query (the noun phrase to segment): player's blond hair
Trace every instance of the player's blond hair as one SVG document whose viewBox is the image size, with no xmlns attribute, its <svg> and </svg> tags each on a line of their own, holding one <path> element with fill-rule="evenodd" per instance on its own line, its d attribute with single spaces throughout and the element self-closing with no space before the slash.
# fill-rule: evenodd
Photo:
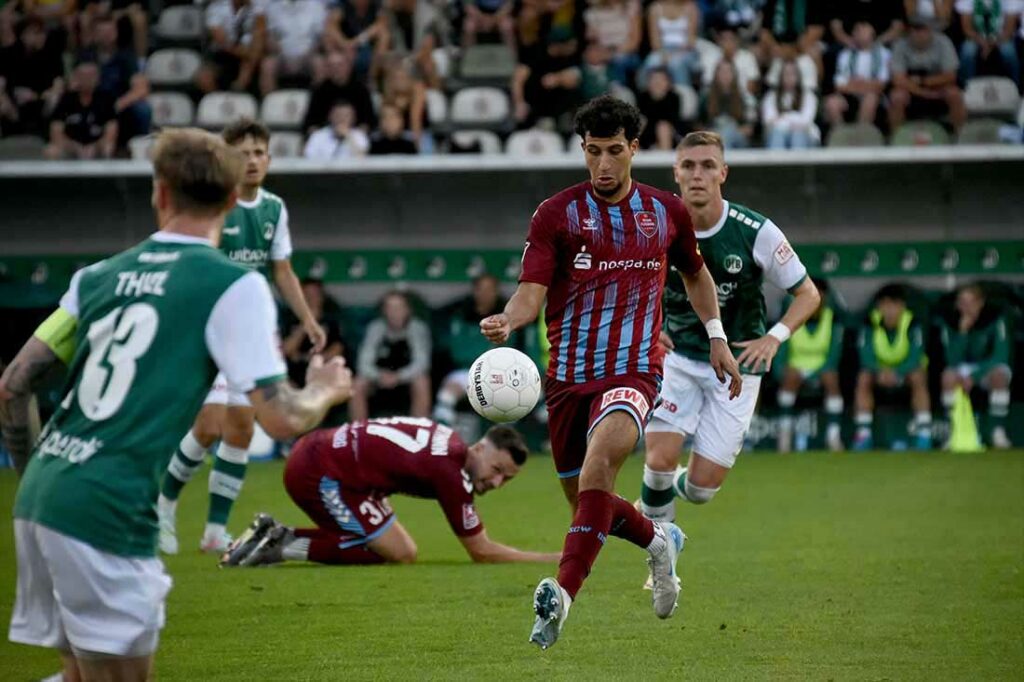
<svg viewBox="0 0 1024 682">
<path fill-rule="evenodd" d="M 687 134 L 679 143 L 677 150 L 702 146 L 716 146 L 724 156 L 725 147 L 721 136 L 717 132 L 711 131 L 696 131 Z"/>
<path fill-rule="evenodd" d="M 241 154 L 218 136 L 199 129 L 189 128 L 167 129 L 160 133 L 154 148 L 152 157 L 155 177 L 169 188 L 172 205 L 179 211 L 205 217 L 219 214 L 228 208 L 234 191 L 241 181 L 244 168 L 244 160 Z"/>
</svg>

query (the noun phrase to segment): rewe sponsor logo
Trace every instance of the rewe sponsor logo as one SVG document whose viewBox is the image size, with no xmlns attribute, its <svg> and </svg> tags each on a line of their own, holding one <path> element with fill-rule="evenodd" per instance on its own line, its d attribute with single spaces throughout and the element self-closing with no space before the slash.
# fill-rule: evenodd
<svg viewBox="0 0 1024 682">
<path fill-rule="evenodd" d="M 602 271 L 620 269 L 629 270 L 627 269 L 659 270 L 662 266 L 660 259 L 626 259 L 624 260 L 618 260 L 600 261 L 598 270 Z"/>
<path fill-rule="evenodd" d="M 626 403 L 632 405 L 639 413 L 641 417 L 645 416 L 649 410 L 649 404 L 646 398 L 640 391 L 630 388 L 616 388 L 607 391 L 603 394 L 600 409 L 604 409 L 609 406 L 615 403 Z"/>
</svg>

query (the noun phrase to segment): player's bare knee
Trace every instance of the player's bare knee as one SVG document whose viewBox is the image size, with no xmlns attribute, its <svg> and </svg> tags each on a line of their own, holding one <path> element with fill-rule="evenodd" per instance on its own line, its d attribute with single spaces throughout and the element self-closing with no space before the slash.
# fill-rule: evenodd
<svg viewBox="0 0 1024 682">
<path fill-rule="evenodd" d="M 645 462 L 648 467 L 653 470 L 662 472 L 675 470 L 679 463 L 679 449 L 658 444 L 647 447 L 645 458 Z"/>
<path fill-rule="evenodd" d="M 923 370 L 919 369 L 909 373 L 906 378 L 907 383 L 911 388 L 913 390 L 927 390 L 927 385 L 926 376 Z"/>
<path fill-rule="evenodd" d="M 955 372 L 947 369 L 943 371 L 941 378 L 941 383 L 943 391 L 954 391 L 958 384 L 958 378 Z"/>
<path fill-rule="evenodd" d="M 410 564 L 415 563 L 418 553 L 418 548 L 414 541 L 410 538 L 407 542 L 403 542 L 391 555 L 388 560 L 394 563 L 405 564 Z"/>
<path fill-rule="evenodd" d="M 223 413 L 220 410 L 205 408 L 200 411 L 191 430 L 197 442 L 205 448 L 210 448 L 215 441 L 221 437 Z"/>
</svg>

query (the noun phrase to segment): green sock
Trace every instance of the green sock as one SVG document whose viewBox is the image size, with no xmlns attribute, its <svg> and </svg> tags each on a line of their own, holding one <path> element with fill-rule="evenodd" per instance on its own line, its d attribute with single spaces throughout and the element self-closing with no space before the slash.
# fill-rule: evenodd
<svg viewBox="0 0 1024 682">
<path fill-rule="evenodd" d="M 247 466 L 247 450 L 243 448 L 238 448 L 221 443 L 216 455 L 209 479 L 209 496 L 210 502 L 207 523 L 214 524 L 226 525 L 231 509 L 241 490 Z"/>
<path fill-rule="evenodd" d="M 183 488 L 193 476 L 203 462 L 206 449 L 198 442 L 190 431 L 182 440 L 170 461 L 162 483 L 161 494 L 166 498 L 172 501 L 177 500 Z"/>
</svg>

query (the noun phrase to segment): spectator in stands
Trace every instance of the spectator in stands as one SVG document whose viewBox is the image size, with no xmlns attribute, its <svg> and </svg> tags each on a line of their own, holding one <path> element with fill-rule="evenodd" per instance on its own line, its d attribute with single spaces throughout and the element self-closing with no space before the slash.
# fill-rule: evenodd
<svg viewBox="0 0 1024 682">
<path fill-rule="evenodd" d="M 424 130 L 426 122 L 426 82 L 415 78 L 406 60 L 391 58 L 382 92 L 382 103 L 394 107 L 401 115 L 403 120 L 402 129 L 408 130 L 421 153 L 430 153 L 433 148 L 433 138 Z"/>
<path fill-rule="evenodd" d="M 99 83 L 99 68 L 94 62 L 83 62 L 77 66 L 72 76 L 69 92 L 65 93 L 54 111 L 50 125 L 50 142 L 44 153 L 49 159 L 82 159 L 113 158 L 118 138 L 118 128 L 113 100 L 96 90 Z"/>
<path fill-rule="evenodd" d="M 249 89 L 265 49 L 266 31 L 266 20 L 265 7 L 262 0 L 214 0 L 206 9 L 205 22 L 208 33 L 209 59 L 197 73 L 196 84 L 202 93 L 228 89 L 244 91 Z"/>
<path fill-rule="evenodd" d="M 113 19 L 118 37 L 118 44 L 126 49 L 130 46 L 136 58 L 141 61 L 146 58 L 149 48 L 149 22 L 145 6 L 138 0 L 84 0 L 84 6 L 78 17 L 82 46 L 92 46 L 96 39 L 95 27 L 98 21 L 108 18 Z"/>
<path fill-rule="evenodd" d="M 79 44 L 78 0 L 23 0 L 21 8 L 24 16 L 38 18 L 42 20 L 48 33 L 60 43 L 62 50 L 67 47 L 76 48 Z"/>
<path fill-rule="evenodd" d="M 330 7 L 324 34 L 324 47 L 328 52 L 340 50 L 345 53 L 353 64 L 358 80 L 365 81 L 370 71 L 374 56 L 381 52 L 381 44 L 387 29 L 386 18 L 378 0 L 341 0 L 335 5 Z"/>
<path fill-rule="evenodd" d="M 149 134 L 152 117 L 152 109 L 147 99 L 150 92 L 150 85 L 145 75 L 139 72 L 136 57 L 131 51 L 118 48 L 117 26 L 113 18 L 108 16 L 96 19 L 94 26 L 94 47 L 88 48 L 80 53 L 79 61 L 96 62 L 100 72 L 98 92 L 113 101 L 118 120 L 119 134 L 122 143 L 135 136 Z"/>
<path fill-rule="evenodd" d="M 430 331 L 426 324 L 413 316 L 410 302 L 402 292 L 393 291 L 385 295 L 381 305 L 381 316 L 370 323 L 359 350 L 357 368 L 350 405 L 350 417 L 354 421 L 369 417 L 369 397 L 380 392 L 403 393 L 409 395 L 411 404 L 409 412 L 414 417 L 429 417 L 431 400 L 429 375 L 431 351 Z"/>
<path fill-rule="evenodd" d="M 715 70 L 720 60 L 724 59 L 732 62 L 735 69 L 741 91 L 756 96 L 761 93 L 761 72 L 757 57 L 752 51 L 743 47 L 738 33 L 733 28 L 722 28 L 715 33 L 715 44 L 721 50 L 710 59 L 701 61 L 703 75 L 702 83 L 705 88 L 712 82 Z"/>
<path fill-rule="evenodd" d="M 761 10 L 765 0 L 713 0 L 706 14 L 705 26 L 716 31 L 730 30 L 736 32 L 745 43 L 757 43 L 762 23 Z"/>
<path fill-rule="evenodd" d="M 783 344 L 775 361 L 782 371 L 777 398 L 780 414 L 777 448 L 781 452 L 789 452 L 793 446 L 793 410 L 802 385 L 818 383 L 823 390 L 827 423 L 825 441 L 830 451 L 842 451 L 844 447 L 841 436 L 841 424 L 843 413 L 843 401 L 838 372 L 842 355 L 844 328 L 839 317 L 839 308 L 834 298 L 829 296 L 829 284 L 816 278 L 814 282 L 821 295 L 819 307 L 805 325 L 795 330 L 789 340 Z M 807 449 L 798 445 L 797 450 Z"/>
<path fill-rule="evenodd" d="M 765 80 L 772 86 L 777 85 L 782 61 L 796 58 L 805 78 L 805 82 L 814 81 L 817 85 L 823 73 L 823 42 L 825 27 L 825 2 L 821 0 L 767 0 L 763 12 L 761 39 L 763 58 L 770 61 L 771 65 Z"/>
<path fill-rule="evenodd" d="M 640 65 L 639 50 L 643 35 L 640 4 L 638 0 L 596 0 L 584 13 L 587 45 L 595 45 L 606 53 L 610 69 L 610 79 L 617 83 L 628 86 L 632 81 L 632 75 Z"/>
<path fill-rule="evenodd" d="M 304 147 L 303 156 L 308 159 L 323 160 L 349 159 L 363 156 L 370 150 L 370 142 L 365 132 L 356 125 L 355 111 L 350 103 L 339 100 L 330 111 L 328 124 L 311 134 Z"/>
<path fill-rule="evenodd" d="M 1009 409 L 1012 372 L 1010 362 L 1010 340 L 1006 318 L 996 306 L 988 304 L 984 290 L 977 283 L 961 287 L 957 294 L 955 314 L 942 320 L 941 334 L 947 368 L 942 372 L 942 401 L 945 408 L 950 411 L 954 404 L 957 389 L 962 388 L 968 395 L 974 387 L 988 392 L 990 439 L 992 446 L 1002 449 L 1012 447 L 1006 429 L 1006 421 Z"/>
<path fill-rule="evenodd" d="M 327 9 L 324 0 L 270 0 L 266 7 L 266 35 L 265 52 L 260 63 L 259 86 L 261 94 L 265 95 L 277 89 L 279 78 L 284 78 L 292 84 L 306 87 L 311 81 L 318 82 L 323 79 L 323 59 L 318 50 L 327 20 Z"/>
<path fill-rule="evenodd" d="M 445 322 L 439 345 L 454 369 L 445 376 L 437 393 L 433 416 L 435 420 L 451 425 L 455 419 L 456 406 L 465 399 L 469 369 L 478 356 L 491 349 L 491 344 L 479 333 L 479 320 L 503 311 L 505 302 L 501 296 L 499 280 L 493 274 L 483 274 L 473 278 L 471 295 L 455 303 L 441 312 Z M 510 341 L 510 345 L 515 345 L 515 341 Z"/>
<path fill-rule="evenodd" d="M 657 67 L 667 67 L 675 83 L 692 85 L 696 76 L 700 73 L 700 59 L 696 47 L 701 21 L 700 9 L 695 0 L 655 0 L 647 9 L 647 30 L 651 50 L 644 63 L 644 73 L 638 84 L 642 89 L 646 76 L 646 72 Z"/>
<path fill-rule="evenodd" d="M 957 0 L 955 6 L 965 38 L 960 49 L 960 81 L 965 83 L 977 75 L 980 63 L 988 65 L 993 61 L 1001 62 L 998 72 L 1011 78 L 1020 87 L 1020 67 L 1014 39 L 1021 10 L 1010 0 Z"/>
<path fill-rule="evenodd" d="M 386 28 L 381 40 L 381 51 L 410 59 L 416 70 L 416 76 L 429 87 L 440 88 L 443 82 L 432 57 L 433 49 L 447 45 L 449 29 L 442 9 L 430 0 L 390 0 L 384 9 Z"/>
<path fill-rule="evenodd" d="M 950 26 L 952 20 L 954 0 L 904 0 L 905 17 L 918 16 L 927 21 L 936 31 L 943 32 Z"/>
<path fill-rule="evenodd" d="M 520 127 L 529 128 L 545 120 L 553 127 L 567 128 L 572 114 L 580 99 L 581 73 L 577 56 L 578 41 L 567 34 L 555 32 L 551 42 L 535 44 L 532 48 L 521 50 L 520 61 L 513 75 L 511 90 L 515 119 Z"/>
<path fill-rule="evenodd" d="M 812 89 L 801 82 L 801 73 L 794 59 L 783 63 L 779 86 L 766 94 L 762 103 L 762 121 L 765 131 L 767 147 L 773 149 L 804 149 L 820 144 L 820 134 L 814 122 L 817 114 L 817 98 Z"/>
<path fill-rule="evenodd" d="M 308 277 L 302 280 L 302 292 L 314 318 L 327 335 L 327 342 L 321 354 L 325 360 L 345 355 L 347 350 L 339 319 L 341 311 L 337 303 L 326 294 L 323 282 L 318 279 Z M 300 387 L 304 384 L 307 365 L 312 353 L 312 345 L 303 325 L 295 316 L 290 309 L 286 309 L 281 327 L 282 333 L 282 352 L 286 359 L 290 378 Z"/>
<path fill-rule="evenodd" d="M 42 136 L 46 131 L 48 119 L 64 91 L 64 72 L 60 46 L 51 33 L 48 37 L 43 21 L 36 17 L 28 17 L 22 23 L 17 33 L 17 41 L 0 49 L 0 77 L 6 78 L 6 90 L 10 98 L 10 104 L 15 110 L 8 113 L 11 131 Z"/>
<path fill-rule="evenodd" d="M 681 118 L 681 106 L 679 94 L 674 90 L 669 72 L 664 68 L 651 69 L 648 77 L 646 90 L 640 93 L 637 99 L 637 105 L 644 119 L 644 127 L 640 137 L 641 147 L 645 149 L 674 150 L 678 140 L 684 132 L 684 124 Z"/>
<path fill-rule="evenodd" d="M 543 43 L 577 41 L 577 53 L 581 50 L 586 34 L 586 26 L 583 9 L 584 3 L 573 0 L 523 0 L 518 12 L 518 24 L 519 44 L 521 48 L 534 48 Z"/>
<path fill-rule="evenodd" d="M 390 104 L 386 104 L 381 107 L 380 130 L 372 135 L 369 151 L 370 155 L 402 154 L 409 155 L 417 154 L 417 147 L 410 134 L 406 131 L 403 116 L 398 108 Z"/>
<path fill-rule="evenodd" d="M 504 44 L 511 50 L 516 49 L 515 20 L 513 16 L 514 0 L 464 0 L 463 5 L 464 14 L 462 24 L 462 47 L 467 48 L 476 44 L 478 34 L 499 34 Z"/>
<path fill-rule="evenodd" d="M 899 285 L 887 285 L 875 296 L 875 305 L 859 335 L 860 370 L 856 387 L 856 429 L 854 450 L 871 450 L 873 443 L 872 429 L 876 387 L 892 390 L 905 386 L 910 389 L 914 420 L 915 448 L 925 450 L 931 446 L 931 408 L 927 380 L 923 325 L 908 308 L 905 290 Z"/>
<path fill-rule="evenodd" d="M 749 146 L 756 122 L 756 103 L 753 97 L 741 91 L 737 78 L 735 66 L 730 61 L 723 59 L 717 65 L 712 83 L 708 87 L 701 101 L 701 118 L 703 123 L 720 134 L 727 148 L 743 148 Z"/>
<path fill-rule="evenodd" d="M 586 101 L 610 92 L 614 84 L 613 77 L 613 71 L 610 60 L 611 55 L 608 50 L 595 43 L 588 43 L 584 50 L 580 70 L 580 83 L 579 88 L 581 101 Z"/>
<path fill-rule="evenodd" d="M 833 82 L 835 91 L 825 99 L 825 109 L 829 125 L 838 125 L 853 118 L 860 123 L 875 123 L 881 101 L 890 79 L 890 62 L 891 54 L 888 49 L 875 40 L 874 28 L 868 21 L 860 21 L 853 27 L 854 48 L 844 47 L 839 53 Z"/>
<path fill-rule="evenodd" d="M 334 103 L 340 100 L 350 103 L 355 109 L 355 124 L 366 132 L 376 127 L 376 117 L 370 92 L 364 84 L 353 77 L 353 63 L 350 54 L 336 50 L 328 53 L 324 59 L 325 78 L 312 89 L 309 104 L 303 124 L 303 129 L 308 135 L 327 123 L 329 112 Z"/>
<path fill-rule="evenodd" d="M 834 39 L 841 46 L 852 50 L 859 49 L 853 34 L 857 23 L 866 22 L 872 26 L 878 42 L 888 47 L 903 35 L 905 14 L 902 3 L 891 0 L 833 0 L 835 4 L 830 23 L 831 32 Z"/>
<path fill-rule="evenodd" d="M 20 6 L 22 0 L 7 0 L 0 4 L 0 51 L 14 44 L 16 37 L 15 25 L 20 18 L 19 12 Z M 0 77 L 4 73 L 0 71 Z"/>
<path fill-rule="evenodd" d="M 966 120 L 966 110 L 962 91 L 957 85 L 958 59 L 951 40 L 945 35 L 934 31 L 925 19 L 915 16 L 910 19 L 908 35 L 897 41 L 893 48 L 890 66 L 893 83 L 889 98 L 889 120 L 891 129 L 895 131 L 908 118 L 937 118 L 948 112 L 950 120 L 955 130 L 959 130 Z"/>
</svg>

